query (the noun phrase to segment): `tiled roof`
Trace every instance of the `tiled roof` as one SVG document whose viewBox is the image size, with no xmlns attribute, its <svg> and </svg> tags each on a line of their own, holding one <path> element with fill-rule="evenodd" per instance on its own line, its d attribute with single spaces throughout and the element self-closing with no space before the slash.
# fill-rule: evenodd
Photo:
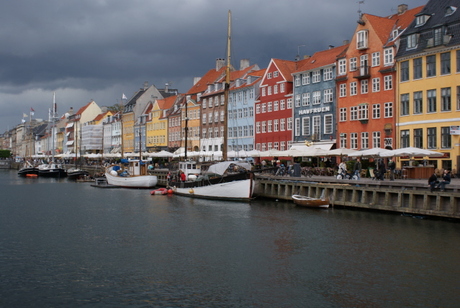
<svg viewBox="0 0 460 308">
<path fill-rule="evenodd" d="M 286 81 L 292 82 L 292 72 L 295 71 L 296 67 L 296 62 L 288 60 L 274 59 L 272 59 L 272 61 Z"/>
<path fill-rule="evenodd" d="M 213 83 L 224 74 L 225 74 L 225 71 L 226 67 L 225 66 L 220 69 L 216 71 L 216 69 L 212 69 L 207 72 L 198 82 L 191 87 L 187 93 L 188 95 L 200 93 L 204 92 L 207 88 L 208 84 Z"/>
<path fill-rule="evenodd" d="M 348 48 L 349 44 L 321 51 L 314 53 L 310 58 L 302 60 L 297 62 L 297 68 L 294 72 L 298 72 L 310 70 L 332 64 L 334 64 L 338 56 L 344 51 Z"/>
<path fill-rule="evenodd" d="M 89 106 L 90 105 L 91 105 L 93 101 L 92 101 L 88 103 L 84 106 L 79 109 L 75 115 L 81 115 Z"/>
</svg>

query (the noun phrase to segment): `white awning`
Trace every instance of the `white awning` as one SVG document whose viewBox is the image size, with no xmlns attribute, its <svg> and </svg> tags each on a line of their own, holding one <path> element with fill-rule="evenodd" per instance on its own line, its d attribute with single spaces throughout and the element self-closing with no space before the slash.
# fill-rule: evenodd
<svg viewBox="0 0 460 308">
<path fill-rule="evenodd" d="M 72 141 L 67 141 L 66 144 L 67 146 L 75 144 L 74 143 L 73 139 Z"/>
<path fill-rule="evenodd" d="M 66 134 L 67 138 L 70 134 L 70 132 L 67 132 Z"/>
<path fill-rule="evenodd" d="M 74 122 L 70 122 L 72 123 L 68 123 L 66 126 L 66 128 L 72 128 L 74 124 Z"/>
</svg>

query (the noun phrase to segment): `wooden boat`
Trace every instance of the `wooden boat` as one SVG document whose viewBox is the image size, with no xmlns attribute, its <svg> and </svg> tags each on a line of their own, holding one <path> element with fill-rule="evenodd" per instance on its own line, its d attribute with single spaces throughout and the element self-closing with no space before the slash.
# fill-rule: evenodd
<svg viewBox="0 0 460 308">
<path fill-rule="evenodd" d="M 89 172 L 81 169 L 75 168 L 71 168 L 67 170 L 67 175 L 68 179 L 73 180 L 82 179 L 88 176 L 89 176 Z"/>
<path fill-rule="evenodd" d="M 148 174 L 147 167 L 143 161 L 139 160 L 123 160 L 121 165 L 114 165 L 110 166 L 106 169 L 105 176 L 108 184 L 111 185 L 128 188 L 147 188 L 156 187 L 158 180 L 157 176 Z"/>
<path fill-rule="evenodd" d="M 323 195 L 325 194 L 324 189 L 320 198 L 315 198 L 302 195 L 292 195 L 292 198 L 295 204 L 299 206 L 315 208 L 329 208 L 330 204 L 330 200 L 326 197 Z"/>
</svg>

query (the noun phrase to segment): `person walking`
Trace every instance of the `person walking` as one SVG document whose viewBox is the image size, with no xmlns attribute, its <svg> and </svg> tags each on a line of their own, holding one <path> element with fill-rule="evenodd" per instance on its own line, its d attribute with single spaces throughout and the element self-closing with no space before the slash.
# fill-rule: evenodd
<svg viewBox="0 0 460 308">
<path fill-rule="evenodd" d="M 384 177 L 386 173 L 386 169 L 385 164 L 383 160 L 384 159 L 380 159 L 378 165 L 378 179 L 383 181 L 384 179 Z"/>
<path fill-rule="evenodd" d="M 390 181 L 394 181 L 395 177 L 395 171 L 396 165 L 394 161 L 395 160 L 390 159 L 389 164 L 388 162 L 388 167 L 390 171 Z"/>
<path fill-rule="evenodd" d="M 445 191 L 445 187 L 446 185 L 451 183 L 451 178 L 450 171 L 446 169 L 445 169 L 443 173 L 443 180 L 440 182 L 439 183 L 437 187 L 440 188 L 440 191 Z"/>
</svg>

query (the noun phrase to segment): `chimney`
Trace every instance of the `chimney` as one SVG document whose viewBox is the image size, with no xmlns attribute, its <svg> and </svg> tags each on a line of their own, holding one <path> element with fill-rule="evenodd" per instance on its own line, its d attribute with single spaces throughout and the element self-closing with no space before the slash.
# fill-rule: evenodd
<svg viewBox="0 0 460 308">
<path fill-rule="evenodd" d="M 240 70 L 243 70 L 249 67 L 250 66 L 250 62 L 249 59 L 241 59 L 240 62 Z"/>
<path fill-rule="evenodd" d="M 350 43 L 350 41 L 348 40 L 344 40 L 343 43 L 343 45 L 346 45 Z"/>
<path fill-rule="evenodd" d="M 169 89 L 169 83 L 165 83 L 165 85 L 164 92 L 167 93 L 168 93 Z"/>
<path fill-rule="evenodd" d="M 333 49 L 334 47 L 334 45 L 330 45 L 329 44 L 328 49 Z"/>
<path fill-rule="evenodd" d="M 305 55 L 304 54 L 303 59 L 308 59 L 312 56 L 309 55 Z"/>
<path fill-rule="evenodd" d="M 217 59 L 216 60 L 216 71 L 218 71 L 223 67 L 225 66 L 225 59 L 219 58 Z"/>
<path fill-rule="evenodd" d="M 402 14 L 406 11 L 408 10 L 408 5 L 406 4 L 402 4 L 398 5 L 398 14 Z"/>
<path fill-rule="evenodd" d="M 200 81 L 201 77 L 194 77 L 193 80 L 193 85 L 195 85 Z"/>
<path fill-rule="evenodd" d="M 148 89 L 148 83 L 146 80 L 144 83 L 143 89 L 144 91 Z"/>
</svg>

